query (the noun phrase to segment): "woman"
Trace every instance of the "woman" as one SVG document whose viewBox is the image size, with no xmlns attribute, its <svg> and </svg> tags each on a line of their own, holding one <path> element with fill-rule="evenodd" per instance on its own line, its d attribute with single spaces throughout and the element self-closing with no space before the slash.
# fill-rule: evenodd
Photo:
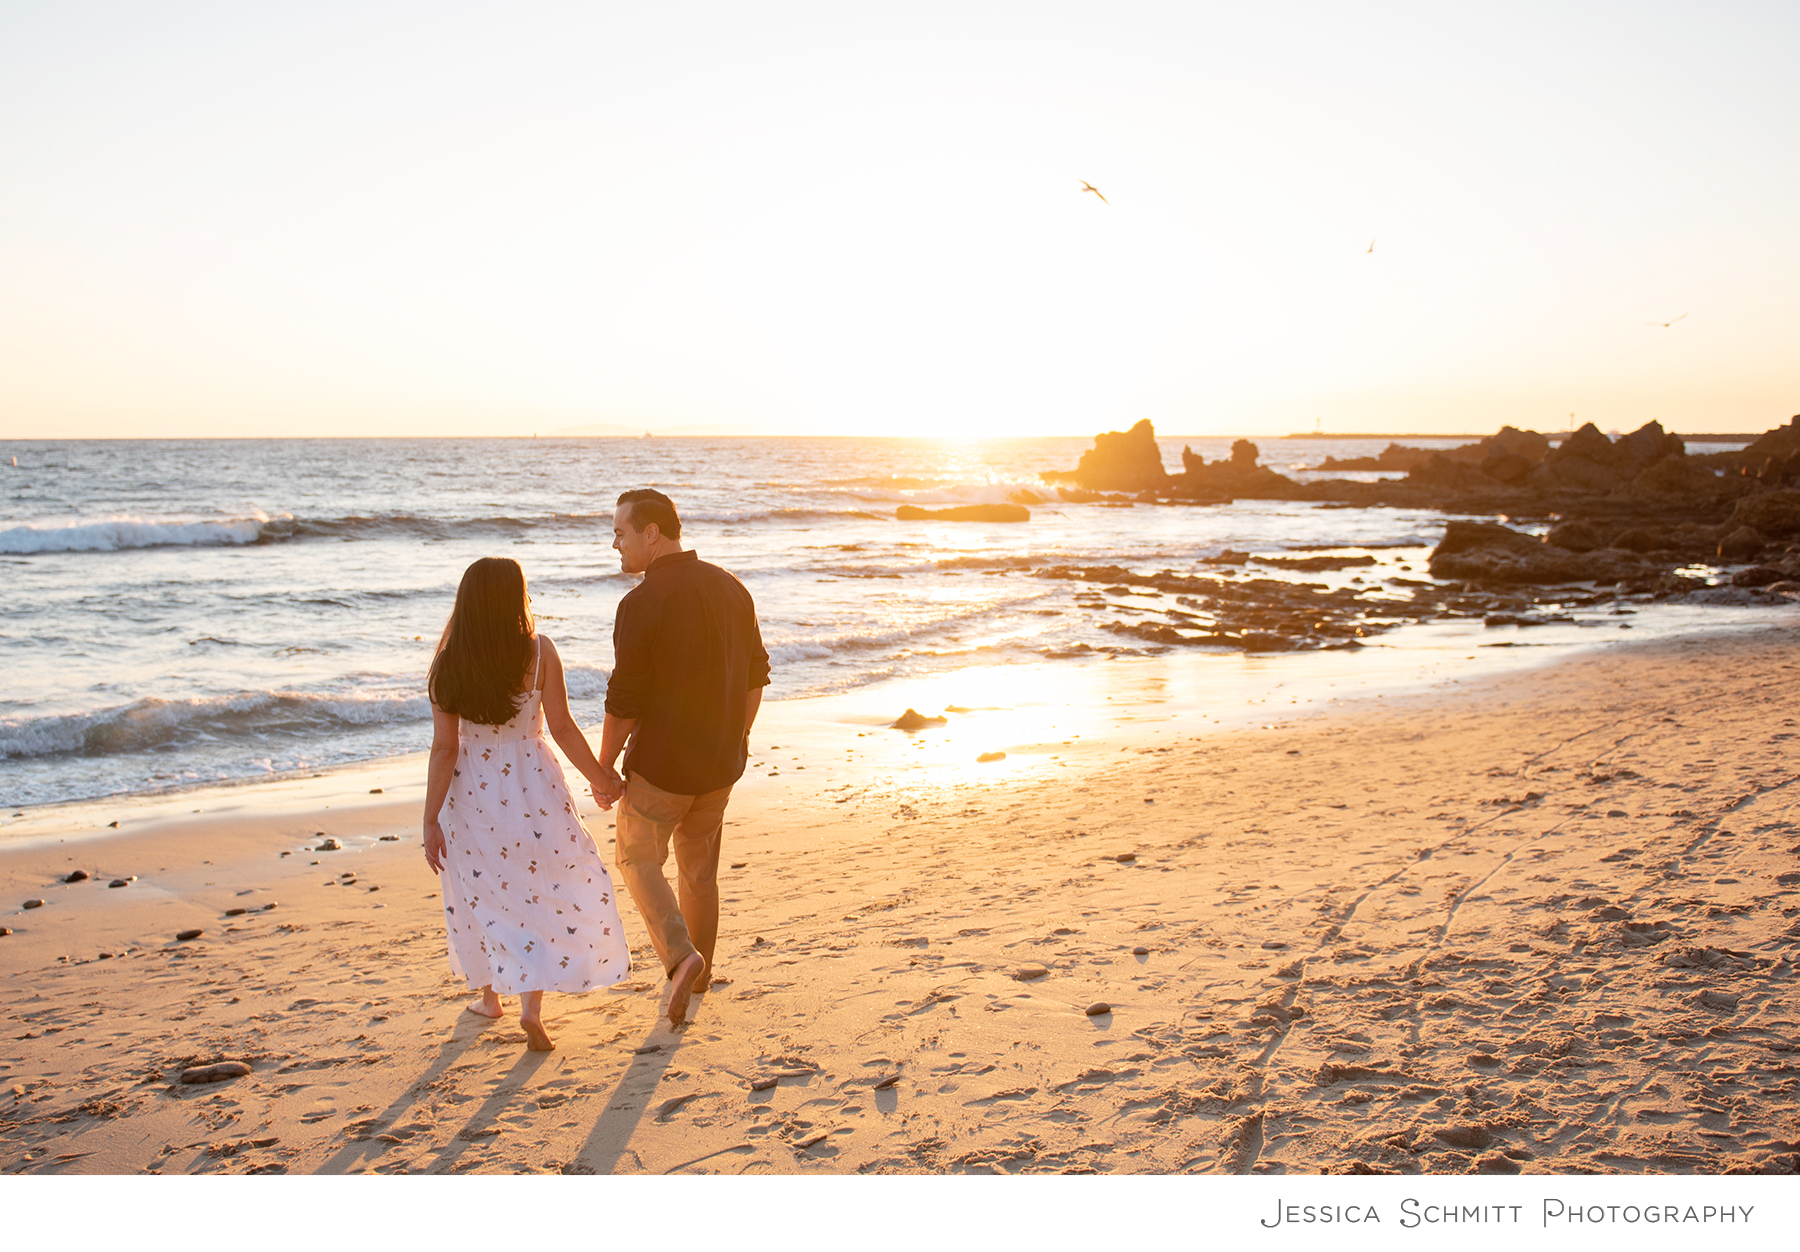
<svg viewBox="0 0 1800 1252">
<path fill-rule="evenodd" d="M 511 558 L 482 558 L 466 570 L 428 678 L 434 725 L 424 820 L 425 857 L 433 870 L 441 874 L 451 968 L 482 995 L 468 1010 L 491 1018 L 502 1016 L 501 995 L 520 995 L 522 1025 L 534 1052 L 554 1049 L 540 1016 L 543 991 L 583 992 L 624 979 L 631 967 L 610 878 L 580 818 L 561 769 L 543 734 L 544 727 L 591 784 L 602 778 L 600 766 L 570 713 L 562 664 L 554 643 L 535 632 L 523 571 Z"/>
</svg>

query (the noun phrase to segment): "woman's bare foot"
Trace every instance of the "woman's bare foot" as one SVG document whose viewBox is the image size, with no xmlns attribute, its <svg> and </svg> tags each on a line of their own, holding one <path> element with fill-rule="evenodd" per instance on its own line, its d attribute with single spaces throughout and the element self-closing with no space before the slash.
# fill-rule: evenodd
<svg viewBox="0 0 1800 1252">
<path fill-rule="evenodd" d="M 672 1026 L 679 1026 L 685 1023 L 690 998 L 705 968 L 705 962 L 698 952 L 689 954 L 676 968 L 671 976 L 672 992 L 668 1008 L 668 1016 Z"/>
<path fill-rule="evenodd" d="M 544 1052 L 553 1051 L 555 1046 L 539 1019 L 522 1017 L 521 1024 L 527 1037 L 529 1051 Z"/>
<path fill-rule="evenodd" d="M 466 1011 L 488 1018 L 496 1019 L 502 1016 L 503 1009 L 499 997 L 489 988 L 483 988 L 483 994 L 481 999 L 467 1006 Z"/>
</svg>

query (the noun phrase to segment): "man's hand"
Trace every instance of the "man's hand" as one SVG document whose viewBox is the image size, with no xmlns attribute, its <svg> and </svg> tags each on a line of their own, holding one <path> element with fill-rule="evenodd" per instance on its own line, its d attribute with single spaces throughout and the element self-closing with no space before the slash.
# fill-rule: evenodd
<svg viewBox="0 0 1800 1252">
<path fill-rule="evenodd" d="M 624 781 L 615 770 L 607 766 L 601 766 L 598 774 L 591 780 L 593 797 L 601 810 L 610 810 L 626 791 Z"/>
<path fill-rule="evenodd" d="M 434 873 L 442 873 L 446 848 L 446 838 L 438 821 L 433 819 L 427 821 L 424 826 L 424 849 L 427 862 Z"/>
</svg>

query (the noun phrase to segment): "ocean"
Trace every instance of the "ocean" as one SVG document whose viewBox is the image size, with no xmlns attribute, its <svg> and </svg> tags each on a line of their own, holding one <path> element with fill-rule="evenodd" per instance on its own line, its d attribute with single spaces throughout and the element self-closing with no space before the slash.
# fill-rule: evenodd
<svg viewBox="0 0 1800 1252">
<path fill-rule="evenodd" d="M 678 502 L 687 546 L 738 574 L 755 597 L 774 666 L 773 699 L 819 695 L 976 665 L 1055 660 L 1077 665 L 1157 651 L 1105 627 L 1156 605 L 1098 604 L 1091 585 L 1036 576 L 1031 571 L 1068 563 L 1194 573 L 1221 550 L 1373 553 L 1417 579 L 1446 519 L 1436 512 L 1247 500 L 1212 508 L 1033 504 L 1028 524 L 897 522 L 895 508 L 1004 501 L 1047 489 L 1039 471 L 1072 468 L 1090 439 L 1052 438 L 959 442 L 895 438 L 815 438 L 17 441 L 0 449 L 0 572 L 7 584 L 0 634 L 0 806 L 25 806 L 303 772 L 424 749 L 431 735 L 423 679 L 463 569 L 478 556 L 511 555 L 526 569 L 539 622 L 566 658 L 573 711 L 585 726 L 601 718 L 615 604 L 632 584 L 610 547 L 613 500 L 624 489 L 655 485 Z M 1303 464 L 1377 452 L 1385 440 L 1266 440 L 1262 462 L 1304 480 Z M 1185 442 L 1210 460 L 1229 455 L 1230 439 L 1160 439 L 1171 470 Z M 1360 579 L 1368 569 L 1302 576 L 1317 583 Z"/>
</svg>

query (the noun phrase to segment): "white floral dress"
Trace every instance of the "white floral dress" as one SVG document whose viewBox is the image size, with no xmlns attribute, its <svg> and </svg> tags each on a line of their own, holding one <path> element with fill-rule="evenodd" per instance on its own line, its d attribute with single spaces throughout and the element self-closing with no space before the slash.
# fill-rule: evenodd
<svg viewBox="0 0 1800 1252">
<path fill-rule="evenodd" d="M 611 880 L 591 837 L 580 820 L 562 769 L 545 737 L 541 693 L 533 685 L 513 719 L 497 727 L 460 720 L 458 760 L 439 819 L 447 841 L 442 887 L 451 968 L 473 988 L 490 985 L 496 994 L 513 995 L 529 991 L 581 992 L 618 982 L 630 972 L 630 960 Z"/>
</svg>

